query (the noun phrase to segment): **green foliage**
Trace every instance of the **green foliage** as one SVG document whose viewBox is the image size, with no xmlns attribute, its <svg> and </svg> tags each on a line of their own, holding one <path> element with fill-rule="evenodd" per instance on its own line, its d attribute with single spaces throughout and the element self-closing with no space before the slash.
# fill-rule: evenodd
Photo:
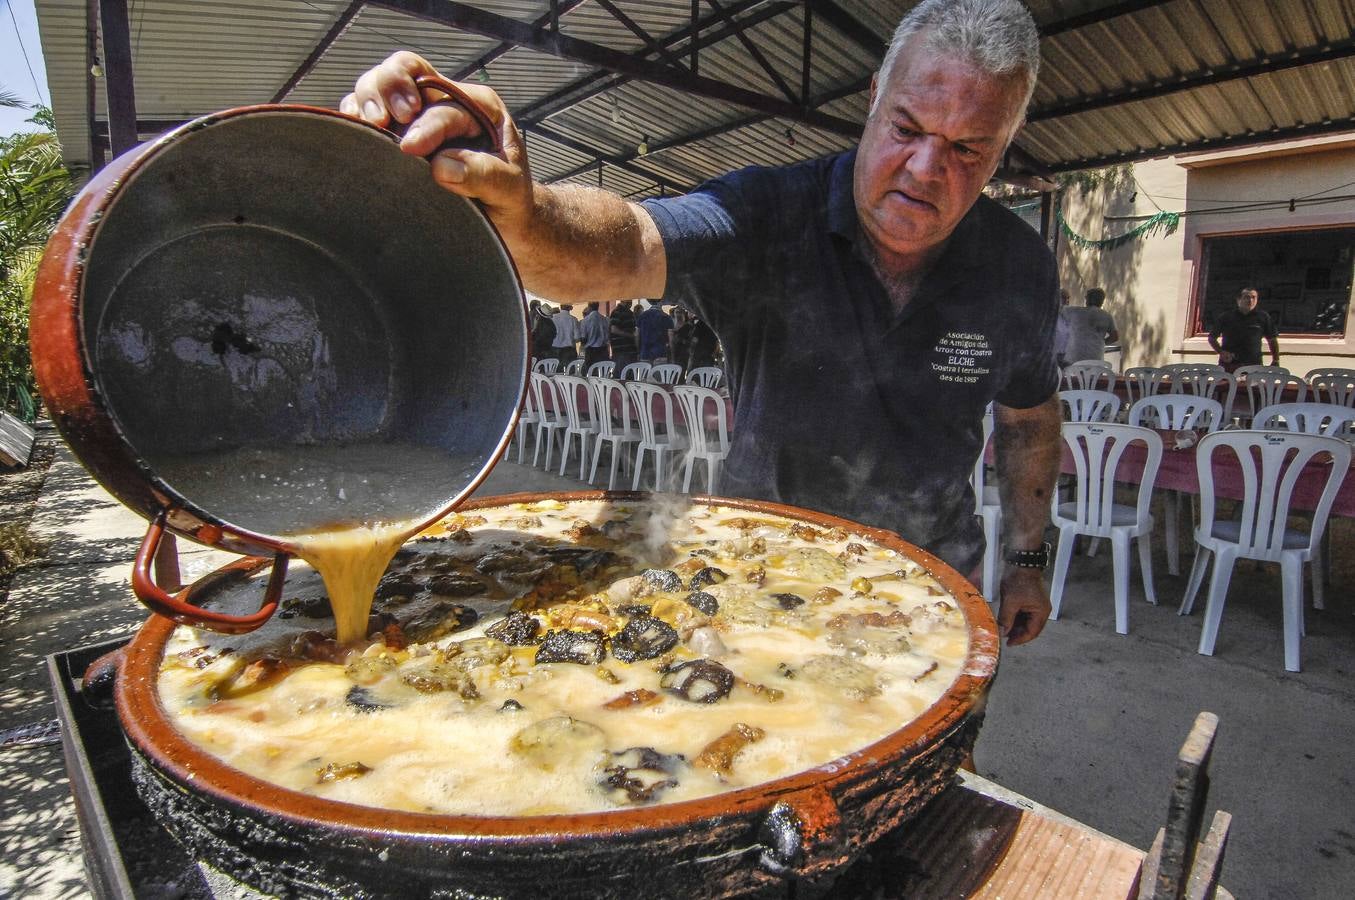
<svg viewBox="0 0 1355 900">
<path fill-rule="evenodd" d="M 1105 185 L 1115 187 L 1133 184 L 1133 167 L 1132 162 L 1120 165 L 1101 168 L 1061 173 L 1054 176 L 1054 181 L 1065 191 L 1075 191 L 1083 196 Z"/>
<path fill-rule="evenodd" d="M 28 347 L 28 324 L 34 278 L 42 249 L 77 187 L 64 165 L 54 133 L 17 133 L 0 139 L 0 405 L 31 421 L 34 416 L 34 385 Z M 50 120 L 50 111 L 40 107 L 32 121 Z M 0 102 L 5 93 L 0 89 Z"/>
<path fill-rule="evenodd" d="M 40 104 L 33 105 L 34 114 L 25 121 L 39 126 L 51 132 L 56 132 L 56 125 L 53 112 L 50 107 Z"/>
</svg>

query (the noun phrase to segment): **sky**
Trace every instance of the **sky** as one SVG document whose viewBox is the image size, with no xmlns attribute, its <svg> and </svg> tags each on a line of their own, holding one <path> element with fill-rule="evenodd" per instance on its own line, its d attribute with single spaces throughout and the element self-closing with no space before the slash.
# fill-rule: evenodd
<svg viewBox="0 0 1355 900">
<path fill-rule="evenodd" d="M 40 102 L 50 106 L 45 66 L 42 56 L 34 0 L 0 0 L 0 85 L 26 103 Z M 17 131 L 32 130 L 36 127 L 24 121 L 32 115 L 31 111 L 15 109 L 0 109 L 0 135 L 8 135 Z M 24 63 L 26 50 L 28 64 Z"/>
</svg>

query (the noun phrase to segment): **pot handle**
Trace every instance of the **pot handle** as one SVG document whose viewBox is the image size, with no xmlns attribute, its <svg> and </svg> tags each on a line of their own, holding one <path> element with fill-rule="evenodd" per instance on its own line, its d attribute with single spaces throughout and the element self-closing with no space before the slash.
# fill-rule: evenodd
<svg viewBox="0 0 1355 900">
<path fill-rule="evenodd" d="M 415 77 L 415 84 L 420 90 L 433 89 L 447 95 L 448 99 L 463 107 L 481 128 L 488 152 L 501 153 L 503 148 L 500 130 L 484 107 L 468 95 L 459 85 L 443 76 L 436 74 L 426 74 Z M 392 121 L 391 130 L 402 134 L 406 127 Z"/>
<path fill-rule="evenodd" d="M 132 588 L 137 598 L 155 613 L 179 623 L 197 626 L 222 633 L 239 634 L 255 630 L 271 617 L 277 608 L 285 578 L 289 556 L 283 553 L 275 555 L 261 608 L 249 616 L 233 616 L 201 608 L 187 602 L 194 590 L 192 585 L 177 596 L 171 595 L 157 584 L 151 574 L 151 567 L 164 533 L 166 513 L 162 510 L 151 523 L 138 551 L 133 567 Z"/>
<path fill-rule="evenodd" d="M 759 868 L 781 878 L 814 879 L 838 867 L 847 861 L 847 851 L 840 814 L 836 802 L 828 791 L 822 788 L 813 788 L 777 802 L 770 810 L 760 826 L 758 839 L 763 848 L 758 860 Z"/>
</svg>

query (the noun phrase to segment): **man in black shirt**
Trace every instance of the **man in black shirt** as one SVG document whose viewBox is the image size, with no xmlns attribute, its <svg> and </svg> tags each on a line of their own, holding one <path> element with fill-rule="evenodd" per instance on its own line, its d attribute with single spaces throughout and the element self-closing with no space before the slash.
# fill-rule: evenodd
<svg viewBox="0 0 1355 900">
<path fill-rule="evenodd" d="M 638 348 L 636 336 L 636 319 L 630 300 L 621 300 L 613 310 L 609 318 L 609 329 L 612 357 L 616 364 L 615 377 L 619 378 L 625 367 L 638 360 Z"/>
<path fill-rule="evenodd" d="M 1279 366 L 1279 354 L 1276 329 L 1273 321 L 1267 312 L 1257 309 L 1258 293 L 1255 288 L 1247 287 L 1241 290 L 1236 301 L 1236 309 L 1227 311 L 1220 315 L 1208 336 L 1209 343 L 1220 355 L 1220 363 L 1227 371 L 1231 372 L 1242 366 L 1262 364 L 1261 340 L 1264 335 L 1269 347 L 1272 366 Z"/>
</svg>

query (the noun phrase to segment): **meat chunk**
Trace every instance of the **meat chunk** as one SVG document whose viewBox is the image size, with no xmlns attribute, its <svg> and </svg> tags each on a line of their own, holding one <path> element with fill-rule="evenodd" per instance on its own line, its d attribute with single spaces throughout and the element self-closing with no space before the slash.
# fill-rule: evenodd
<svg viewBox="0 0 1355 900">
<path fill-rule="evenodd" d="M 660 683 L 663 689 L 688 701 L 707 704 L 716 702 L 728 696 L 734 685 L 735 677 L 729 669 L 717 662 L 707 659 L 698 659 L 670 666 L 663 671 Z"/>
<path fill-rule="evenodd" d="M 765 732 L 762 728 L 741 723 L 736 723 L 726 732 L 703 748 L 693 764 L 722 776 L 729 776 L 732 772 L 734 758 L 747 746 L 763 739 Z"/>
</svg>

